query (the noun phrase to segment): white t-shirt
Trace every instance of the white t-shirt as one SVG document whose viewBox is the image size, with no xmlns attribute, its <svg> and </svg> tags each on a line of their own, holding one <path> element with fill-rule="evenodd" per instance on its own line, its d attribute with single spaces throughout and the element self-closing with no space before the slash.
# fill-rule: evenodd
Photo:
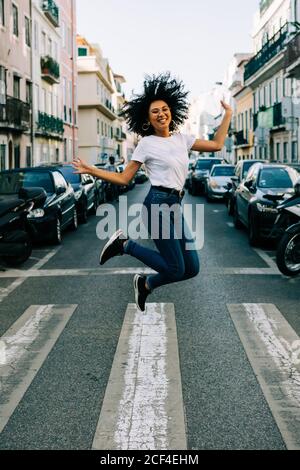
<svg viewBox="0 0 300 470">
<path fill-rule="evenodd" d="M 152 186 L 161 186 L 174 189 L 181 190 L 184 186 L 188 171 L 188 166 L 189 160 L 188 153 L 196 139 L 194 136 L 177 133 L 167 137 L 160 137 L 155 135 L 147 136 L 141 139 L 132 156 L 132 160 L 143 163 Z"/>
</svg>

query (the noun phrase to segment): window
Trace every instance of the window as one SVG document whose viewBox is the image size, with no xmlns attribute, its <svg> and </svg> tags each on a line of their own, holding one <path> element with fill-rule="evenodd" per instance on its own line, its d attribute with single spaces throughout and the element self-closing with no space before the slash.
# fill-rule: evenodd
<svg viewBox="0 0 300 470">
<path fill-rule="evenodd" d="M 41 51 L 41 55 L 44 56 L 46 55 L 46 33 L 43 31 L 41 35 L 41 46 L 42 50 Z"/>
<path fill-rule="evenodd" d="M 13 79 L 13 97 L 19 99 L 20 99 L 20 78 L 16 76 L 14 76 Z"/>
<path fill-rule="evenodd" d="M 68 53 L 71 58 L 72 55 L 72 33 L 70 28 L 68 28 Z"/>
<path fill-rule="evenodd" d="M 269 106 L 272 106 L 273 104 L 272 88 L 272 82 L 270 82 L 269 85 Z"/>
<path fill-rule="evenodd" d="M 20 146 L 19 144 L 14 146 L 14 154 L 15 164 L 15 168 L 20 168 Z"/>
<path fill-rule="evenodd" d="M 78 47 L 78 55 L 79 57 L 86 56 L 88 55 L 88 51 L 86 47 Z"/>
<path fill-rule="evenodd" d="M 298 146 L 296 141 L 292 142 L 292 162 L 297 162 L 297 156 L 298 150 Z"/>
<path fill-rule="evenodd" d="M 5 71 L 4 67 L 0 66 L 0 105 L 6 103 L 6 78 Z"/>
<path fill-rule="evenodd" d="M 101 120 L 97 119 L 97 134 L 100 134 L 100 121 Z"/>
<path fill-rule="evenodd" d="M 42 108 L 41 110 L 46 113 L 47 113 L 47 109 L 46 96 L 46 90 L 44 89 L 42 89 L 42 102 L 41 104 Z"/>
<path fill-rule="evenodd" d="M 278 141 L 276 144 L 276 157 L 275 157 L 277 161 L 280 161 L 280 144 Z"/>
<path fill-rule="evenodd" d="M 284 155 L 284 162 L 286 163 L 288 160 L 288 143 L 286 142 L 285 141 L 283 145 Z"/>
<path fill-rule="evenodd" d="M 279 99 L 279 78 L 276 78 L 275 81 L 275 102 L 278 103 Z"/>
<path fill-rule="evenodd" d="M 5 17 L 4 4 L 4 0 L 0 0 L 0 25 L 3 26 L 5 25 Z"/>
<path fill-rule="evenodd" d="M 51 38 L 48 38 L 48 54 L 51 58 L 52 56 L 52 42 Z"/>
<path fill-rule="evenodd" d="M 103 137 L 104 133 L 104 124 L 102 120 L 101 122 L 101 134 Z"/>
<path fill-rule="evenodd" d="M 39 32 L 39 27 L 37 22 L 35 19 L 34 24 L 34 48 L 36 52 L 39 52 L 39 42 L 38 38 Z"/>
<path fill-rule="evenodd" d="M 67 183 L 65 179 L 61 173 L 57 171 L 54 171 L 53 174 L 56 190 L 58 188 L 67 188 Z"/>
<path fill-rule="evenodd" d="M 69 121 L 71 125 L 72 123 L 72 104 L 73 100 L 72 93 L 72 83 L 73 82 L 69 81 Z"/>
<path fill-rule="evenodd" d="M 62 32 L 62 44 L 63 48 L 66 48 L 66 26 L 64 21 L 63 20 L 61 24 Z"/>
<path fill-rule="evenodd" d="M 1 171 L 5 170 L 6 166 L 6 145 L 2 144 L 0 146 L 0 171 Z"/>
<path fill-rule="evenodd" d="M 32 147 L 28 146 L 26 148 L 26 166 L 29 167 L 31 166 L 31 148 Z"/>
<path fill-rule="evenodd" d="M 28 81 L 26 81 L 26 102 L 30 104 L 32 103 L 32 86 L 30 82 Z"/>
<path fill-rule="evenodd" d="M 25 42 L 28 47 L 31 47 L 31 35 L 30 20 L 29 18 L 25 16 Z"/>
<path fill-rule="evenodd" d="M 287 96 L 286 95 L 286 80 L 287 79 L 283 78 L 283 86 L 282 84 L 283 88 L 283 97 Z"/>
<path fill-rule="evenodd" d="M 16 5 L 14 4 L 12 5 L 13 23 L 13 34 L 18 37 L 19 36 L 18 19 L 18 9 Z"/>
</svg>

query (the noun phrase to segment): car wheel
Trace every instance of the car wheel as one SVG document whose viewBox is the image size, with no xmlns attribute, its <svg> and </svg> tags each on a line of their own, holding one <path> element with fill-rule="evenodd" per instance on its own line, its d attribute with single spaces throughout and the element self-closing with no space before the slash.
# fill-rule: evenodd
<svg viewBox="0 0 300 470">
<path fill-rule="evenodd" d="M 232 216 L 234 213 L 234 204 L 232 199 L 230 197 L 227 202 L 227 205 L 228 215 Z"/>
<path fill-rule="evenodd" d="M 191 194 L 194 196 L 196 196 L 197 191 L 196 188 L 196 184 L 192 182 L 191 189 Z"/>
<path fill-rule="evenodd" d="M 73 216 L 71 224 L 70 223 L 71 230 L 75 231 L 76 229 L 77 231 L 78 225 L 78 217 L 77 210 L 74 206 Z"/>
<path fill-rule="evenodd" d="M 240 221 L 238 211 L 237 204 L 235 204 L 234 208 L 233 219 L 234 225 L 237 230 L 238 228 L 238 230 L 242 228 L 242 223 Z"/>
<path fill-rule="evenodd" d="M 24 250 L 22 254 L 18 256 L 14 257 L 3 257 L 3 259 L 7 264 L 8 265 L 12 267 L 18 266 L 26 261 L 30 256 L 32 252 L 32 242 L 31 238 L 29 234 L 26 234 L 26 239 L 23 244 L 24 248 Z"/>
<path fill-rule="evenodd" d="M 88 220 L 88 212 L 87 203 L 85 200 L 82 211 L 80 218 L 81 223 L 86 224 Z"/>
<path fill-rule="evenodd" d="M 52 240 L 54 244 L 61 244 L 62 242 L 62 234 L 61 225 L 61 221 L 58 215 L 55 221 L 55 228 L 53 233 Z"/>
<path fill-rule="evenodd" d="M 257 246 L 260 240 L 259 231 L 256 223 L 255 220 L 254 214 L 250 212 L 249 216 L 248 225 L 248 230 L 249 242 L 251 246 Z"/>
</svg>

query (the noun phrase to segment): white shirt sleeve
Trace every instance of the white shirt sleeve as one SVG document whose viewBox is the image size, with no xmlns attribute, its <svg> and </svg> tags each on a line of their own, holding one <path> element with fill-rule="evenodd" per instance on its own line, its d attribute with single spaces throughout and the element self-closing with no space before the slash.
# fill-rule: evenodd
<svg viewBox="0 0 300 470">
<path fill-rule="evenodd" d="M 192 147 L 196 140 L 196 137 L 192 135 L 182 134 L 183 137 L 187 147 L 188 152 L 190 150 L 191 150 Z"/>
<path fill-rule="evenodd" d="M 147 156 L 146 152 L 145 151 L 145 147 L 143 143 L 143 140 L 141 140 L 138 144 L 133 153 L 132 156 L 131 160 L 133 160 L 141 163 L 145 163 Z"/>
</svg>

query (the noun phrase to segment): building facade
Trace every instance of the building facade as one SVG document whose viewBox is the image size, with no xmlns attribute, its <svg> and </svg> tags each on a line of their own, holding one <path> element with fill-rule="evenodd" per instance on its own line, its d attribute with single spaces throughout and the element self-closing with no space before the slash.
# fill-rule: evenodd
<svg viewBox="0 0 300 470">
<path fill-rule="evenodd" d="M 128 159 L 127 154 L 127 131 L 126 124 L 124 118 L 119 115 L 122 108 L 125 103 L 125 95 L 122 89 L 122 84 L 125 83 L 125 79 L 122 75 L 114 74 L 114 82 L 115 88 L 114 101 L 114 105 L 117 111 L 118 117 L 115 123 L 115 139 L 117 142 L 117 146 L 116 155 L 118 160 L 123 161 L 127 163 Z"/>
<path fill-rule="evenodd" d="M 299 143 L 299 120 L 288 115 L 287 110 L 298 87 L 297 79 L 285 72 L 285 57 L 288 44 L 295 35 L 297 28 L 295 21 L 295 7 L 298 3 L 293 0 L 261 0 L 259 10 L 256 14 L 253 35 L 255 55 L 245 66 L 244 80 L 245 86 L 251 89 L 253 94 L 253 126 L 255 134 L 255 158 L 264 158 L 268 160 L 289 163 L 296 162 L 300 159 L 298 153 Z"/>
<path fill-rule="evenodd" d="M 100 163 L 105 163 L 111 155 L 116 157 L 118 148 L 117 143 L 114 137 L 116 122 L 118 119 L 117 111 L 113 105 L 115 89 L 113 74 L 108 62 L 103 56 L 99 46 L 88 43 L 86 39 L 77 35 L 77 47 L 78 55 L 77 59 L 78 75 L 78 112 L 79 134 L 79 151 L 81 156 L 91 164 Z"/>
<path fill-rule="evenodd" d="M 30 0 L 4 1 L 0 0 L 0 170 L 28 165 L 32 164 L 32 143 L 33 139 L 32 132 L 31 108 L 32 94 L 31 46 L 31 21 Z"/>
</svg>

